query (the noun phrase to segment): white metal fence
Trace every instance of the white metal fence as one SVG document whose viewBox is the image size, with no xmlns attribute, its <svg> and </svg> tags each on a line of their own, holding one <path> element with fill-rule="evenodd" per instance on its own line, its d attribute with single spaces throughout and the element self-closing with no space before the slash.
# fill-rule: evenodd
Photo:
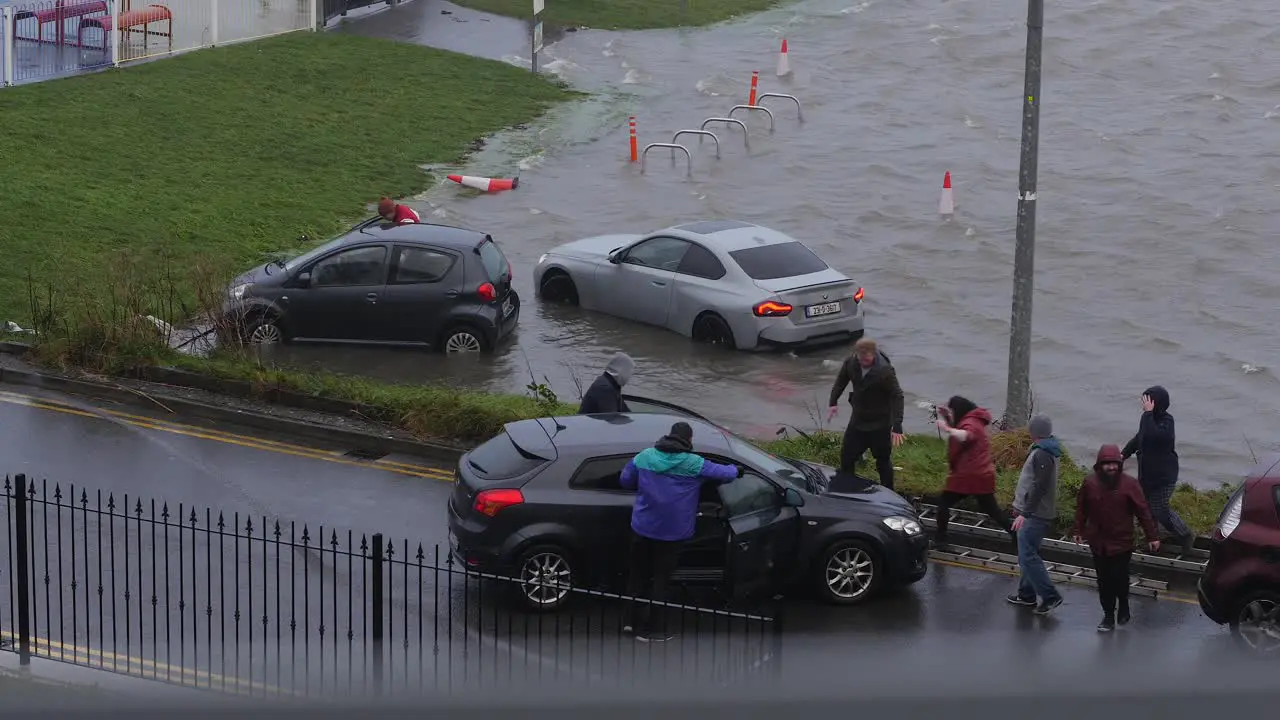
<svg viewBox="0 0 1280 720">
<path fill-rule="evenodd" d="M 63 76 L 186 51 L 317 28 L 322 19 L 351 7 L 371 4 L 363 0 L 0 0 L 0 85 L 8 86 Z"/>
</svg>

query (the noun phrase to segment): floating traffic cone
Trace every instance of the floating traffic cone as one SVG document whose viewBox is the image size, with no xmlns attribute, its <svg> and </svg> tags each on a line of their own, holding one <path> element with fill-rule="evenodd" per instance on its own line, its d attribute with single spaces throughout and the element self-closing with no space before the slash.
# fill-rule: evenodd
<svg viewBox="0 0 1280 720">
<path fill-rule="evenodd" d="M 944 176 L 944 181 L 939 203 L 939 214 L 945 217 L 954 215 L 954 199 L 950 173 L 948 170 Z"/>
<path fill-rule="evenodd" d="M 792 73 L 789 65 L 787 40 L 784 38 L 782 41 L 780 54 L 778 60 L 776 73 L 778 77 L 783 77 Z"/>
<path fill-rule="evenodd" d="M 747 105 L 754 107 L 756 106 L 757 95 L 759 75 L 759 71 L 753 71 L 752 74 L 748 101 Z"/>
<path fill-rule="evenodd" d="M 518 177 L 509 179 L 503 178 L 493 178 L 459 175 L 447 175 L 448 179 L 465 186 L 488 192 L 494 192 L 515 189 L 519 181 Z"/>
</svg>

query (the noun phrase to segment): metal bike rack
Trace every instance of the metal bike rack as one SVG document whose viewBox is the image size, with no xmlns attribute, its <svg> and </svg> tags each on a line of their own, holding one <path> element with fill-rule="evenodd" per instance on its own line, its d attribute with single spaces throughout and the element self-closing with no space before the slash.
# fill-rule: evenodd
<svg viewBox="0 0 1280 720">
<path fill-rule="evenodd" d="M 749 150 L 749 134 L 746 125 L 741 121 L 733 118 L 719 117 L 712 117 L 704 120 L 700 128 L 705 130 L 708 124 L 715 122 L 730 124 L 738 125 L 743 131 L 744 144 Z"/>
<path fill-rule="evenodd" d="M 774 119 L 771 111 L 758 105 L 736 105 L 729 111 L 728 116 L 731 117 L 735 111 L 742 109 L 747 110 L 759 111 L 763 112 L 767 115 L 769 122 L 769 130 L 772 134 L 774 130 Z"/>
<path fill-rule="evenodd" d="M 671 142 L 674 143 L 680 136 L 685 134 L 698 135 L 700 143 L 703 136 L 709 137 L 715 142 L 716 148 L 716 157 L 720 159 L 720 144 L 716 135 L 710 131 L 702 130 L 685 129 L 677 132 L 673 135 Z"/>
<path fill-rule="evenodd" d="M 760 105 L 767 98 L 771 98 L 788 99 L 794 102 L 797 109 L 797 117 L 802 123 L 804 119 L 800 103 L 797 97 L 791 95 L 778 93 L 763 93 L 757 97 L 757 104 Z"/>
<path fill-rule="evenodd" d="M 673 152 L 671 156 L 674 164 L 674 151 L 678 149 L 685 153 L 687 164 L 687 175 L 691 176 L 692 172 L 692 166 L 691 155 L 688 149 L 683 145 L 672 143 L 651 143 L 646 145 L 641 154 L 641 173 L 645 173 L 646 160 L 647 154 L 651 149 L 658 148 L 670 148 Z"/>
</svg>

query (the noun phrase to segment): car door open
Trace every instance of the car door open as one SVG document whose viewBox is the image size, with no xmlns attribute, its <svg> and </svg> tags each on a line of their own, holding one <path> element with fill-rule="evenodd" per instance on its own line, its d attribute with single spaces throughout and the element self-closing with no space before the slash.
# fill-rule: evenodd
<svg viewBox="0 0 1280 720">
<path fill-rule="evenodd" d="M 795 556 L 800 523 L 798 507 L 803 502 L 798 493 L 786 492 L 776 484 L 750 470 L 740 478 L 718 487 L 728 524 L 728 541 L 726 575 L 733 598 L 740 600 L 772 596 L 778 579 Z"/>
</svg>

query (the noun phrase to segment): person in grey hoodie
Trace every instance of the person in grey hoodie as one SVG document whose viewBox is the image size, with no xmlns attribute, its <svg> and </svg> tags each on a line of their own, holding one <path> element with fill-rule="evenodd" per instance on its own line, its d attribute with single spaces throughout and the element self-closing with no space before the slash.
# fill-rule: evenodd
<svg viewBox="0 0 1280 720">
<path fill-rule="evenodd" d="M 1017 592 L 1006 599 L 1011 604 L 1036 608 L 1035 612 L 1040 615 L 1047 615 L 1064 601 L 1051 579 L 1038 550 L 1057 517 L 1057 495 L 1061 449 L 1060 443 L 1053 435 L 1052 422 L 1047 416 L 1037 415 L 1030 422 L 1029 429 L 1033 442 L 1019 477 L 1014 496 L 1013 509 L 1016 515 L 1012 527 L 1017 536 L 1018 556 L 1021 573 Z"/>
<path fill-rule="evenodd" d="M 628 355 L 619 351 L 609 362 L 602 373 L 587 390 L 582 399 L 578 414 L 615 413 L 630 412 L 622 396 L 622 387 L 626 385 L 634 372 L 634 360 Z"/>
</svg>

